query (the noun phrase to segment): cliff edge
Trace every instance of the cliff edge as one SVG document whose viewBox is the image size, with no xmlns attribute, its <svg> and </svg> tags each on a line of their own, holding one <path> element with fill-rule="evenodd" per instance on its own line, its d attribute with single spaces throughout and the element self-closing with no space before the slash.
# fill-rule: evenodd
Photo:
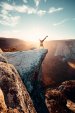
<svg viewBox="0 0 75 113">
<path fill-rule="evenodd" d="M 6 57 L 7 57 L 9 63 L 13 64 L 19 73 L 23 81 L 26 86 L 28 91 L 31 92 L 33 89 L 33 85 L 32 85 L 35 80 L 39 80 L 40 82 L 41 78 L 41 65 L 43 61 L 43 60 L 45 57 L 48 51 L 47 49 L 36 49 L 34 50 L 23 51 L 13 52 L 6 52 L 2 54 Z"/>
</svg>

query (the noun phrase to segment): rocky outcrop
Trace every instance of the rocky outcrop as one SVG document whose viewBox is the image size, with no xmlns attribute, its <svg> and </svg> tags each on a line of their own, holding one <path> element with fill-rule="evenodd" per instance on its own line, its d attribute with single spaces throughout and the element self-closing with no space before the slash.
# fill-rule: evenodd
<svg viewBox="0 0 75 113">
<path fill-rule="evenodd" d="M 12 52 L 7 52 L 2 55 L 5 55 L 7 58 L 9 63 L 13 64 L 15 66 L 19 73 L 24 83 L 27 87 L 27 88 L 30 93 L 33 89 L 33 84 L 32 86 L 33 81 L 37 80 L 41 80 L 41 73 L 40 75 L 41 66 L 42 62 L 46 55 L 48 51 L 46 50 L 48 49 L 40 49 L 38 50 L 34 49 L 36 50 L 22 51 L 14 52 L 10 53 Z"/>
<path fill-rule="evenodd" d="M 61 110 L 61 113 L 75 113 L 75 80 L 69 80 L 71 81 L 66 81 L 62 83 L 59 87 L 57 87 L 54 89 L 47 89 L 45 96 L 46 97 L 45 100 L 47 107 L 50 113 L 60 113 Z"/>
<path fill-rule="evenodd" d="M 5 63 L 4 59 L 5 59 L 4 57 L 1 58 L 4 58 L 3 60 L 0 61 L 0 89 L 1 87 L 0 94 L 0 111 L 1 109 L 0 113 L 36 113 L 35 109 L 33 105 L 33 103 L 29 95 L 29 94 L 26 89 L 22 82 L 22 81 L 18 73 L 14 67 L 13 65 L 6 63 Z"/>
<path fill-rule="evenodd" d="M 67 108 L 66 103 L 67 105 L 67 100 L 63 94 L 58 90 L 54 89 L 55 90 L 49 90 L 47 91 L 45 97 L 46 95 L 46 100 L 45 101 L 48 109 L 50 113 L 61 113 L 59 112 L 64 113 L 74 113 L 72 112 Z"/>
<path fill-rule="evenodd" d="M 65 96 L 66 98 L 74 102 L 75 102 L 75 80 L 69 80 L 71 81 L 66 81 L 61 84 L 58 88 Z"/>
<path fill-rule="evenodd" d="M 5 105 L 4 95 L 1 89 L 0 90 L 0 113 L 20 113 L 17 109 L 7 108 L 6 103 Z"/>
</svg>

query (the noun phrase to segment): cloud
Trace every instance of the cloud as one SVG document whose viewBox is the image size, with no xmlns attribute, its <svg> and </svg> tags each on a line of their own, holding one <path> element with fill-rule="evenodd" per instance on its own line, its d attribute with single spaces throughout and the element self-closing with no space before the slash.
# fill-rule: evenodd
<svg viewBox="0 0 75 113">
<path fill-rule="evenodd" d="M 27 0 L 23 0 L 24 3 L 28 3 L 28 1 Z"/>
<path fill-rule="evenodd" d="M 16 6 L 14 7 L 14 11 L 17 11 L 19 13 L 24 13 L 31 14 L 35 14 L 36 13 L 36 9 L 35 9 L 31 7 L 29 7 L 25 5 L 21 6 Z"/>
<path fill-rule="evenodd" d="M 42 16 L 47 13 L 46 12 L 45 10 L 40 10 L 36 13 L 40 16 Z"/>
<path fill-rule="evenodd" d="M 36 14 L 37 10 L 33 8 L 28 8 L 27 11 L 28 14 Z"/>
<path fill-rule="evenodd" d="M 0 5 L 4 10 L 8 10 L 9 11 L 13 10 L 14 6 L 13 8 L 13 5 L 7 4 L 9 3 L 2 2 L 2 4 L 0 4 Z"/>
<path fill-rule="evenodd" d="M 45 10 L 39 10 L 36 8 L 30 7 L 26 5 L 19 6 L 17 5 L 11 5 L 7 3 L 2 3 L 1 8 L 2 6 L 3 10 L 7 12 L 8 10 L 8 12 L 15 11 L 13 12 L 23 13 L 32 14 L 36 14 L 40 16 L 42 16 L 47 13 L 46 12 Z"/>
<path fill-rule="evenodd" d="M 32 7 L 30 7 L 26 5 L 19 6 L 17 5 L 12 5 L 8 3 L 4 3 L 4 2 L 0 5 L 2 8 L 3 9 L 10 12 L 10 11 L 14 11 L 15 12 L 21 13 L 34 14 L 36 13 L 36 9 Z"/>
<path fill-rule="evenodd" d="M 63 10 L 64 9 L 59 7 L 59 8 L 52 7 L 49 9 L 49 13 L 53 13 L 58 12 Z"/>
<path fill-rule="evenodd" d="M 16 25 L 18 23 L 19 17 L 18 16 L 12 17 L 13 16 L 9 17 L 3 17 L 3 19 L 0 19 L 0 24 L 8 26 L 12 26 L 12 27 Z"/>
<path fill-rule="evenodd" d="M 29 7 L 25 5 L 21 6 L 14 6 L 14 11 L 16 11 L 20 13 L 24 13 L 31 14 L 35 14 L 36 13 L 36 9 L 31 7 Z"/>
<path fill-rule="evenodd" d="M 37 8 L 41 0 L 34 0 L 34 1 L 36 5 Z"/>
<path fill-rule="evenodd" d="M 38 11 L 38 8 L 31 7 L 25 4 L 21 5 L 19 5 L 13 4 L 15 5 L 11 4 L 5 2 L 2 2 L 2 4 L 0 6 L 4 12 L 5 10 L 6 12 L 3 13 L 7 13 L 8 10 L 8 13 L 10 13 L 12 12 L 10 11 L 19 13 L 32 14 L 36 14 L 40 16 L 42 16 L 46 14 L 47 13 L 52 13 L 57 12 L 63 10 L 63 8 L 57 8 L 51 7 L 49 10 L 49 11 L 39 9 Z M 40 1 L 41 0 L 35 0 L 36 6 L 38 6 Z M 44 0 L 46 1 L 48 0 Z"/>
<path fill-rule="evenodd" d="M 26 13 L 28 11 L 28 7 L 25 5 L 21 6 L 16 6 L 12 7 L 14 8 L 14 11 L 16 11 L 20 13 Z"/>
<path fill-rule="evenodd" d="M 7 10 L 2 10 L 0 14 L 0 24 L 8 26 L 12 26 L 12 27 L 18 24 L 20 17 L 21 16 L 13 16 L 6 11 Z"/>
<path fill-rule="evenodd" d="M 58 26 L 63 24 L 69 20 L 70 19 L 65 19 L 57 23 L 53 24 L 53 26 Z"/>
<path fill-rule="evenodd" d="M 1 13 L 4 15 L 7 15 L 8 13 L 8 11 L 7 11 L 3 9 L 2 11 L 1 9 Z"/>
</svg>

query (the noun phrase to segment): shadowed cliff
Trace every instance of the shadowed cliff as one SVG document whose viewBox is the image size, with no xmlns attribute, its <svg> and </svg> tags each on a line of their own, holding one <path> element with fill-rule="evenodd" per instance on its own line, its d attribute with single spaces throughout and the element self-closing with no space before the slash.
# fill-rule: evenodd
<svg viewBox="0 0 75 113">
<path fill-rule="evenodd" d="M 33 105 L 33 103 L 28 92 L 27 92 L 26 88 L 21 79 L 18 73 L 13 65 L 8 63 L 7 62 L 6 58 L 4 57 L 0 54 L 0 89 L 1 87 L 0 94 L 0 113 L 16 113 L 14 112 L 19 113 L 36 113 L 35 109 Z"/>
</svg>

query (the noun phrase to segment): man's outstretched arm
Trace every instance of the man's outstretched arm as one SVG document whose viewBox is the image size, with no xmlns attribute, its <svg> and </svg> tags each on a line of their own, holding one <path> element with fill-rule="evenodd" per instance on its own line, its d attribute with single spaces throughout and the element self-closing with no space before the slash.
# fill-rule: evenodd
<svg viewBox="0 0 75 113">
<path fill-rule="evenodd" d="M 47 36 L 41 41 L 43 41 L 49 36 Z"/>
</svg>

